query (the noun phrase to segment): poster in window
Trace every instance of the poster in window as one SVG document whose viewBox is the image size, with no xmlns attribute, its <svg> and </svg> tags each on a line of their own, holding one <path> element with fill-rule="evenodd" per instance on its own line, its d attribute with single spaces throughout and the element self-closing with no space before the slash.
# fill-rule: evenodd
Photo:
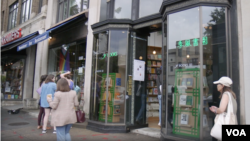
<svg viewBox="0 0 250 141">
<path fill-rule="evenodd" d="M 187 114 L 182 113 L 181 116 L 181 124 L 185 125 L 189 125 L 188 124 L 189 115 Z"/>
<path fill-rule="evenodd" d="M 140 81 L 144 81 L 145 69 L 145 61 L 135 60 L 134 61 L 134 67 L 133 72 L 134 70 L 133 80 Z"/>
</svg>

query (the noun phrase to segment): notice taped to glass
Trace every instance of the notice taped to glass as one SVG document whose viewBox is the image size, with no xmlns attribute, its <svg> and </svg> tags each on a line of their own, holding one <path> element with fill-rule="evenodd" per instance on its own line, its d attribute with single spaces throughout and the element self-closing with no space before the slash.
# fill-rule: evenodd
<svg viewBox="0 0 250 141">
<path fill-rule="evenodd" d="M 134 70 L 133 80 L 140 81 L 144 81 L 145 69 L 145 61 L 135 60 L 134 61 L 134 68 L 133 72 Z"/>
</svg>

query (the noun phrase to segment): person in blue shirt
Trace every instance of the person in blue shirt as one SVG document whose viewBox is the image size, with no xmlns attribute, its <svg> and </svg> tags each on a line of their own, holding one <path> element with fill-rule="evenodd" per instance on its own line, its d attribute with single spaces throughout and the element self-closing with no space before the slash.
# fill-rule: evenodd
<svg viewBox="0 0 250 141">
<path fill-rule="evenodd" d="M 45 85 L 44 83 L 41 90 L 41 102 L 40 104 L 42 108 L 43 106 L 45 113 L 43 125 L 43 129 L 42 133 L 46 133 L 47 125 L 49 116 L 51 111 L 51 107 L 50 107 L 48 102 L 47 101 L 47 96 L 48 94 L 52 94 L 52 99 L 54 98 L 54 94 L 57 88 L 55 81 L 54 83 L 55 79 L 54 75 L 50 74 L 51 75 L 48 75 L 45 81 Z M 56 133 L 56 129 L 54 125 L 54 132 L 52 133 Z"/>
</svg>

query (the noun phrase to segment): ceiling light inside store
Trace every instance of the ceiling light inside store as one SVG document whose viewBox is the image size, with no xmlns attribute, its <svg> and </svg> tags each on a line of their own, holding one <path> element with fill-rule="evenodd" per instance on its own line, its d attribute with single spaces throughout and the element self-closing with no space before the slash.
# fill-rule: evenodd
<svg viewBox="0 0 250 141">
<path fill-rule="evenodd" d="M 141 60 L 144 58 L 141 56 L 138 58 Z"/>
<path fill-rule="evenodd" d="M 156 54 L 156 51 L 154 49 L 153 54 Z"/>
<path fill-rule="evenodd" d="M 52 39 L 51 35 L 49 38 L 50 39 Z"/>
<path fill-rule="evenodd" d="M 187 55 L 187 59 L 188 58 L 191 56 Z"/>
</svg>

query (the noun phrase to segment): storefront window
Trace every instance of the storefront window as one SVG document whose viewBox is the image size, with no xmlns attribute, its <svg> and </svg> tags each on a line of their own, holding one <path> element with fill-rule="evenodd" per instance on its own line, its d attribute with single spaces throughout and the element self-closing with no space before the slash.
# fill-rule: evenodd
<svg viewBox="0 0 250 141">
<path fill-rule="evenodd" d="M 48 74 L 54 74 L 56 77 L 56 82 L 57 82 L 60 75 L 61 74 L 70 71 L 72 75 L 71 78 L 72 79 L 74 83 L 74 87 L 79 87 L 81 91 L 78 91 L 77 95 L 82 97 L 82 95 L 84 91 L 84 85 L 85 67 L 86 47 L 85 43 L 78 44 L 74 42 L 75 43 L 65 44 L 60 47 L 57 47 L 49 50 L 49 57 Z"/>
<path fill-rule="evenodd" d="M 3 99 L 6 100 L 22 100 L 22 93 L 23 83 L 24 65 L 25 59 L 20 59 L 13 57 L 12 58 L 8 58 L 6 59 L 2 58 L 1 69 L 1 91 L 3 94 Z"/>
<path fill-rule="evenodd" d="M 132 0 L 115 0 L 114 16 L 115 19 L 131 19 L 131 14 Z"/>
<path fill-rule="evenodd" d="M 92 81 L 91 102 L 90 119 L 96 121 L 111 123 L 125 123 L 125 115 L 124 117 L 125 103 L 126 72 L 127 46 L 127 38 L 128 34 L 126 30 L 110 30 L 108 35 L 108 32 L 100 33 L 95 35 L 94 44 L 92 66 Z M 110 42 L 110 46 L 108 46 L 108 39 Z"/>
<path fill-rule="evenodd" d="M 203 140 L 213 140 L 209 133 L 214 124 L 215 114 L 210 111 L 209 107 L 213 105 L 218 106 L 220 101 L 219 97 L 219 93 L 212 81 L 218 80 L 222 76 L 226 76 L 227 74 L 226 47 L 225 8 L 219 7 L 202 7 L 198 7 L 168 15 L 168 26 L 169 32 L 167 48 L 168 52 L 167 78 L 168 106 L 166 131 L 168 135 L 180 136 L 199 140 L 201 133 Z M 200 100 L 203 99 L 203 107 L 200 109 Z M 200 30 L 202 27 L 202 33 L 200 36 Z"/>
<path fill-rule="evenodd" d="M 225 8 L 221 7 L 202 7 L 202 13 L 203 39 L 203 64 L 205 67 L 203 77 L 204 81 L 203 90 L 203 116 L 203 134 L 204 140 L 212 141 L 212 137 L 206 133 L 210 132 L 214 124 L 214 119 L 216 115 L 209 110 L 209 107 L 214 106 L 220 107 L 219 106 L 220 101 L 219 97 L 220 93 L 217 90 L 217 85 L 212 83 L 217 80 L 223 76 L 227 76 L 227 72 L 226 49 L 226 39 L 225 12 Z"/>
<path fill-rule="evenodd" d="M 94 44 L 92 58 L 92 68 L 91 87 L 90 106 L 90 120 L 96 121 L 105 122 L 106 112 L 106 103 L 105 99 L 106 91 L 105 82 L 107 74 L 108 56 L 105 54 L 108 54 L 108 32 L 103 32 L 105 33 L 100 33 L 95 35 L 94 38 Z"/>
<path fill-rule="evenodd" d="M 161 6 L 163 0 L 140 0 L 139 5 L 140 3 L 139 8 L 139 18 L 154 14 L 159 13 L 159 10 Z"/>
<path fill-rule="evenodd" d="M 199 58 L 199 54 L 195 54 L 195 46 L 198 46 L 196 39 L 199 39 L 199 7 L 187 10 L 173 14 L 169 15 L 169 23 L 168 27 L 169 31 L 168 44 L 168 73 L 167 73 L 168 103 L 167 130 L 167 134 L 174 135 L 182 135 L 192 137 L 199 139 L 200 132 L 199 115 L 200 96 L 199 89 L 200 91 L 199 83 L 200 75 Z M 174 68 L 172 72 L 171 70 L 172 66 Z"/>
</svg>

